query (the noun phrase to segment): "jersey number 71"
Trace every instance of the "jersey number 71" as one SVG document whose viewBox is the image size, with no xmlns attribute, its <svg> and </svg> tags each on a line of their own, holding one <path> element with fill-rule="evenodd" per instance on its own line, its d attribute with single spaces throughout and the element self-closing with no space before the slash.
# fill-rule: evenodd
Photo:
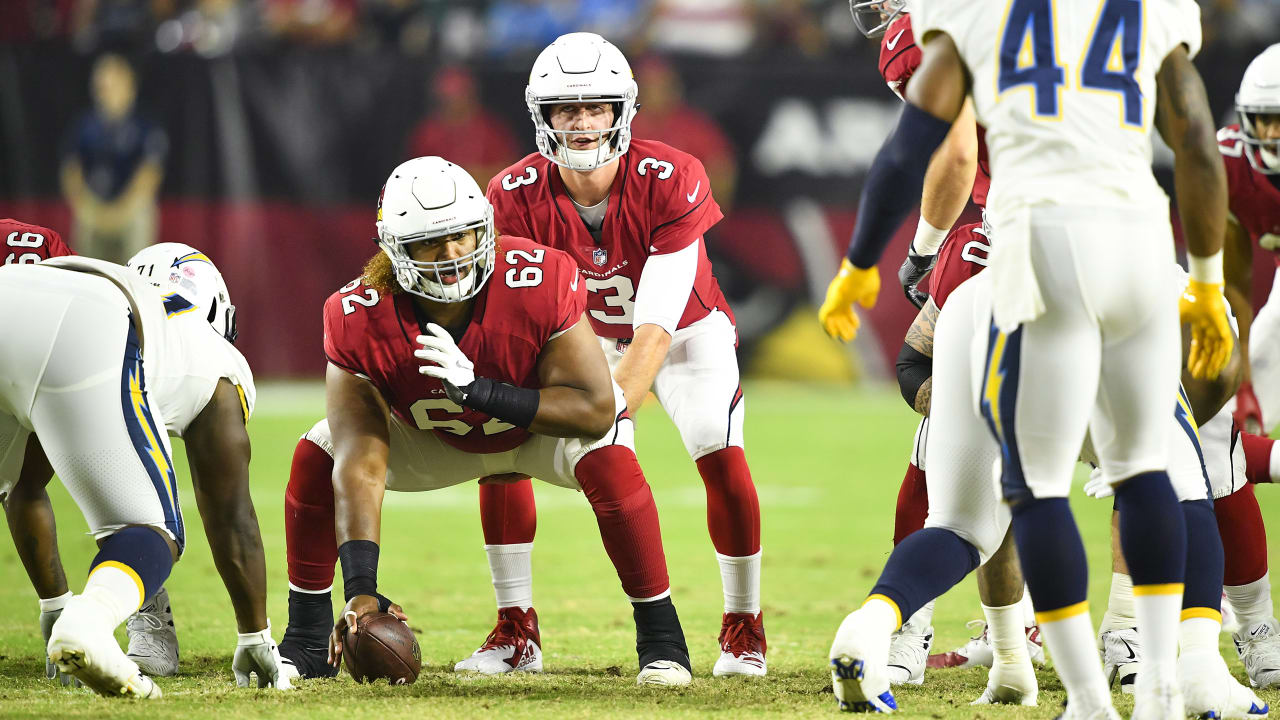
<svg viewBox="0 0 1280 720">
<path fill-rule="evenodd" d="M 997 89 L 999 94 L 1025 85 L 1031 87 L 1033 116 L 1044 118 L 1061 118 L 1059 91 L 1064 83 L 1068 67 L 1057 62 L 1055 0 L 1012 0 L 1004 22 L 999 43 Z M 1142 42 L 1143 0 L 1102 0 L 1088 47 L 1081 61 L 1079 81 L 1080 88 L 1118 94 L 1122 103 L 1124 124 L 1141 128 L 1143 121 L 1143 96 L 1136 77 Z"/>
</svg>

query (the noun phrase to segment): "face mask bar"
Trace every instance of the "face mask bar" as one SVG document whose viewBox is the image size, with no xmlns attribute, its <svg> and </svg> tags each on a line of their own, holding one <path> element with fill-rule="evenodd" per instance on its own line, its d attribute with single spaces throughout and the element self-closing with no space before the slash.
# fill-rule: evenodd
<svg viewBox="0 0 1280 720">
<path fill-rule="evenodd" d="M 405 291 L 433 301 L 449 303 L 464 301 L 476 297 L 493 271 L 496 242 L 491 213 L 484 218 L 472 223 L 452 227 L 444 231 L 416 234 L 397 238 L 379 229 L 379 245 L 390 258 L 399 283 Z M 471 229 L 476 229 L 477 241 L 475 250 L 459 258 L 433 262 L 413 260 L 407 249 L 409 244 L 452 235 Z M 453 275 L 458 279 L 453 283 L 445 283 L 445 275 Z"/>
<path fill-rule="evenodd" d="M 881 37 L 888 27 L 904 11 L 904 2 L 900 0 L 849 0 L 850 11 L 857 27 L 862 34 L 869 38 Z"/>
<path fill-rule="evenodd" d="M 620 95 L 604 96 L 580 96 L 541 98 L 526 97 L 536 129 L 536 143 L 541 154 L 557 165 L 576 170 L 590 170 L 606 165 L 625 151 L 630 139 L 630 115 L 633 111 L 635 98 Z M 559 130 L 552 128 L 545 114 L 555 104 L 597 102 L 610 105 L 614 112 L 614 125 L 597 131 Z M 569 136 L 585 135 L 589 136 L 598 134 L 600 139 L 594 149 L 582 151 L 572 150 L 568 143 Z"/>
<path fill-rule="evenodd" d="M 1244 137 L 1245 153 L 1253 168 L 1264 174 L 1280 174 L 1280 138 L 1266 140 L 1258 136 L 1256 116 L 1261 115 L 1268 115 L 1280 118 L 1280 107 L 1272 106 L 1239 106 L 1237 108 Z"/>
</svg>

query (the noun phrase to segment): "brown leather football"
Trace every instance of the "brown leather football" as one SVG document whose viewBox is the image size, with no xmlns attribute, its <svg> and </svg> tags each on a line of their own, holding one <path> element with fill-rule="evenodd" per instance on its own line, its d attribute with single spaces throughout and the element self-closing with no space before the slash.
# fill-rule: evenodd
<svg viewBox="0 0 1280 720">
<path fill-rule="evenodd" d="M 374 612 L 359 618 L 356 632 L 346 631 L 343 637 L 342 655 L 348 673 L 358 682 L 371 682 L 385 678 L 394 685 L 415 683 L 421 668 L 421 658 L 420 649 L 412 630 L 403 622 L 390 613 Z"/>
</svg>

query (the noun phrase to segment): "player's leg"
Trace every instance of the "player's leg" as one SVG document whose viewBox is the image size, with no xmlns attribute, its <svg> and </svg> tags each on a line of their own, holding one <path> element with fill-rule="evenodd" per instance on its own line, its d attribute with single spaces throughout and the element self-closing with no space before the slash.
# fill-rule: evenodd
<svg viewBox="0 0 1280 720">
<path fill-rule="evenodd" d="M 1252 484 L 1246 484 L 1235 492 L 1215 501 L 1214 508 L 1225 553 L 1224 592 L 1236 615 L 1239 626 L 1233 637 L 1238 654 L 1254 687 L 1273 687 L 1280 683 L 1280 626 L 1275 619 L 1272 601 L 1267 558 L 1266 531 Z"/>
<path fill-rule="evenodd" d="M 1266 434 L 1271 434 L 1280 422 L 1280 289 L 1280 272 L 1276 272 L 1271 292 L 1266 302 L 1255 316 L 1251 326 L 1248 352 L 1252 382 L 1261 410 Z"/>
<path fill-rule="evenodd" d="M 68 304 L 52 345 L 45 345 L 49 358 L 31 404 L 29 419 L 52 466 L 79 507 L 100 545 L 83 592 L 69 600 L 52 628 L 47 650 L 51 660 L 101 694 L 158 697 L 160 692 L 116 643 L 112 632 L 162 586 L 185 542 L 183 519 L 163 420 L 149 397 L 138 339 L 117 290 L 109 286 L 76 296 Z"/>
<path fill-rule="evenodd" d="M 1008 517 L 995 494 L 991 471 L 999 452 L 972 410 L 969 341 L 973 337 L 975 292 L 981 279 L 963 285 L 954 293 L 939 319 L 935 339 L 935 367 L 930 431 L 928 439 L 929 473 L 929 514 L 925 528 L 905 538 L 895 548 L 868 599 L 841 623 L 830 651 L 835 692 L 843 710 L 868 711 L 896 707 L 886 671 L 891 634 L 906 617 L 953 586 L 999 547 L 1008 525 Z"/>
<path fill-rule="evenodd" d="M 334 465 L 332 443 L 327 420 L 321 419 L 298 442 L 294 451 L 285 497 L 285 527 L 289 590 L 288 621 L 279 649 L 285 670 L 295 672 L 299 678 L 334 677 L 339 670 L 327 663 L 328 639 L 334 625 L 331 593 L 337 560 L 334 499 L 332 477 Z"/>
<path fill-rule="evenodd" d="M 758 676 L 766 673 L 766 642 L 760 603 L 761 527 L 759 502 L 744 452 L 743 431 L 745 408 L 736 356 L 736 330 L 723 313 L 716 312 L 676 332 L 666 358 L 655 379 L 653 390 L 675 425 L 703 480 L 707 499 L 707 523 L 721 573 L 724 602 L 720 638 L 721 654 L 712 672 L 715 676 L 736 675 Z"/>
<path fill-rule="evenodd" d="M 1071 238 L 1060 222 L 1032 223 L 1031 261 L 1044 305 L 1044 313 L 1007 334 L 991 327 L 980 398 L 983 413 L 1003 448 L 1002 491 L 1012 511 L 1012 528 L 1041 631 L 1076 716 L 1110 713 L 1111 700 L 1094 643 L 1086 596 L 1088 576 L 1084 547 L 1067 500 L 1076 459 L 1083 441 L 1098 384 L 1102 337 L 1086 304 L 1074 268 L 1078 267 Z"/>
<path fill-rule="evenodd" d="M 932 620 L 935 601 L 930 601 L 910 616 L 894 634 L 889 653 L 888 668 L 891 684 L 922 684 L 933 637 Z M 928 499 L 924 452 L 928 434 L 928 417 L 919 422 L 913 441 L 912 457 L 900 488 L 895 509 L 895 525 L 893 542 L 895 546 L 912 533 L 923 528 L 928 512 Z"/>
<path fill-rule="evenodd" d="M 632 603 L 637 632 L 637 650 L 640 670 L 637 683 L 659 685 L 684 685 L 691 681 L 691 666 L 682 628 L 670 595 L 670 586 L 656 505 L 634 452 L 634 425 L 625 411 L 625 402 L 620 387 L 614 386 L 619 415 L 612 432 L 596 442 L 535 436 L 519 450 L 518 470 L 559 485 L 582 490 L 594 511 L 604 547 L 614 566 L 625 594 Z"/>
</svg>

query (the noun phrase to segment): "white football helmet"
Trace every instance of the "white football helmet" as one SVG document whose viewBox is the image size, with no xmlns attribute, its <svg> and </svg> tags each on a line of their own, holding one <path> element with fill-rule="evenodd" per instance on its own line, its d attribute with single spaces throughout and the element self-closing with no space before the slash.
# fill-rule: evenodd
<svg viewBox="0 0 1280 720">
<path fill-rule="evenodd" d="M 127 266 L 160 290 L 166 299 L 166 308 L 171 314 L 186 309 L 175 304 L 174 296 L 178 296 L 203 315 L 216 331 L 233 344 L 238 334 L 236 325 L 235 308 L 230 301 L 228 289 L 221 274 L 208 256 L 193 247 L 180 243 L 165 242 L 149 246 L 136 254 L 128 261 Z"/>
<path fill-rule="evenodd" d="M 850 11 L 859 30 L 868 38 L 880 37 L 892 22 L 906 10 L 906 0 L 849 0 Z"/>
<path fill-rule="evenodd" d="M 1236 97 L 1236 108 L 1244 138 L 1246 155 L 1253 167 L 1261 173 L 1270 174 L 1280 173 L 1280 139 L 1265 140 L 1258 137 L 1255 116 L 1259 114 L 1280 115 L 1280 44 L 1273 44 L 1265 50 L 1251 62 L 1244 73 L 1239 91 Z"/>
<path fill-rule="evenodd" d="M 464 169 L 440 157 L 429 156 L 410 159 L 393 170 L 383 187 L 378 206 L 376 243 L 391 259 L 398 283 L 407 292 L 438 302 L 457 302 L 469 299 L 478 294 L 494 269 L 496 242 L 492 207 L 476 182 Z M 472 230 L 476 231 L 476 248 L 460 258 L 432 262 L 416 261 L 409 254 L 407 246 L 413 243 Z"/>
<path fill-rule="evenodd" d="M 638 89 L 628 62 L 621 51 L 598 34 L 580 32 L 562 35 L 540 53 L 533 65 L 525 95 L 526 103 L 535 127 L 535 139 L 539 153 L 557 165 L 575 170 L 591 170 L 608 164 L 627 151 L 631 137 L 631 123 L 636 113 Z M 575 151 L 569 147 L 566 136 L 581 132 L 553 130 L 549 121 L 549 109 L 554 104 L 587 102 L 593 100 L 609 103 L 614 111 L 614 125 L 603 130 L 596 149 Z"/>
</svg>

